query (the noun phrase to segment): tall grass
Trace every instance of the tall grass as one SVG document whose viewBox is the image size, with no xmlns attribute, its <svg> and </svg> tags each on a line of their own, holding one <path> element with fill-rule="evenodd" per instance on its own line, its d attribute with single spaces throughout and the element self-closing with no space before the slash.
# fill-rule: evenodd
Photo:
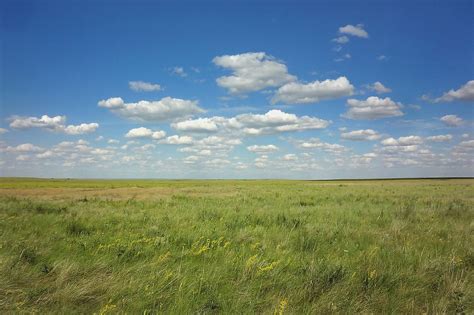
<svg viewBox="0 0 474 315">
<path fill-rule="evenodd" d="M 157 188 L 157 194 L 140 198 L 140 188 L 133 188 L 133 198 L 125 194 L 124 198 L 90 197 L 80 184 L 37 181 L 38 186 L 61 190 L 78 189 L 75 198 L 23 198 L 18 188 L 35 189 L 30 182 L 5 182 L 0 185 L 11 194 L 0 198 L 0 308 L 3 312 L 106 313 L 279 313 L 474 313 L 474 207 L 473 180 L 441 181 L 424 180 L 401 183 L 396 181 L 335 183 L 284 181 L 150 181 L 87 182 L 93 188 L 136 187 Z M 159 195 L 163 186 L 168 189 L 166 194 Z"/>
</svg>

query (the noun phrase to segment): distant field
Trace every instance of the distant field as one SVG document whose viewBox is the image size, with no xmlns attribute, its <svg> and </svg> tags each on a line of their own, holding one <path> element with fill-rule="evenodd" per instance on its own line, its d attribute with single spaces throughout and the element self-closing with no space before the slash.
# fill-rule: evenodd
<svg viewBox="0 0 474 315">
<path fill-rule="evenodd" d="M 148 180 L 49 180 L 0 178 L 0 313 L 129 313 L 134 314 L 169 313 L 178 314 L 201 313 L 264 313 L 268 314 L 385 313 L 474 313 L 474 179 L 433 180 L 314 181 Z"/>
</svg>

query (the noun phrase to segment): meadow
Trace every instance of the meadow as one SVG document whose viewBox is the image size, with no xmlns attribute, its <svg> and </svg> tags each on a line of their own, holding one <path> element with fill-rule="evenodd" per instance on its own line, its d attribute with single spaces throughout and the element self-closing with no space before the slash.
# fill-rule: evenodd
<svg viewBox="0 0 474 315">
<path fill-rule="evenodd" d="M 144 180 L 59 180 L 4 178 L 0 180 L 0 312 L 4 313 L 169 314 L 203 314 L 222 313 L 243 314 L 412 313 L 474 313 L 474 179 L 460 179 L 344 181 Z"/>
</svg>

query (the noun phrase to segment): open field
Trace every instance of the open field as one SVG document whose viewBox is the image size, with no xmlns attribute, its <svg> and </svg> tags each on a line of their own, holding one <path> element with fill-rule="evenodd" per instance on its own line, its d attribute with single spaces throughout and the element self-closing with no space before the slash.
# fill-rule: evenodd
<svg viewBox="0 0 474 315">
<path fill-rule="evenodd" d="M 0 312 L 107 313 L 238 313 L 297 314 L 320 313 L 474 313 L 474 179 L 434 180 L 328 181 L 232 181 L 82 180 L 49 180 L 5 178 L 0 181 Z"/>
</svg>

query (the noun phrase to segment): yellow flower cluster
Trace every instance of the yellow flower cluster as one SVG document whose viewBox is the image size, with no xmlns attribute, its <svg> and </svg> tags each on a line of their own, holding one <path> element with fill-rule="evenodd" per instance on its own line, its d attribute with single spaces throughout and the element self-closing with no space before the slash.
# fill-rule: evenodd
<svg viewBox="0 0 474 315">
<path fill-rule="evenodd" d="M 116 305 L 110 303 L 112 302 L 110 300 L 108 303 L 101 307 L 101 309 L 99 311 L 98 315 L 103 315 L 111 311 L 116 308 Z M 95 312 L 94 315 L 96 314 Z"/>
<path fill-rule="evenodd" d="M 232 243 L 224 240 L 224 237 L 219 237 L 218 239 L 214 240 L 208 239 L 204 239 L 204 237 L 201 237 L 191 245 L 191 252 L 196 256 L 200 255 L 212 249 L 225 248 L 229 247 Z"/>
<path fill-rule="evenodd" d="M 248 272 L 257 269 L 257 275 L 260 275 L 271 271 L 275 269 L 275 268 L 280 262 L 281 261 L 276 261 L 268 263 L 264 261 L 259 261 L 258 257 L 258 253 L 248 258 L 245 265 L 245 271 Z"/>
<path fill-rule="evenodd" d="M 275 261 L 270 263 L 259 267 L 257 274 L 260 274 L 271 271 L 272 270 L 279 264 L 279 261 Z"/>
<path fill-rule="evenodd" d="M 275 315 L 283 315 L 286 309 L 288 304 L 288 300 L 284 298 L 282 299 L 281 299 L 279 303 L 277 308 L 275 309 L 274 314 Z"/>
</svg>

